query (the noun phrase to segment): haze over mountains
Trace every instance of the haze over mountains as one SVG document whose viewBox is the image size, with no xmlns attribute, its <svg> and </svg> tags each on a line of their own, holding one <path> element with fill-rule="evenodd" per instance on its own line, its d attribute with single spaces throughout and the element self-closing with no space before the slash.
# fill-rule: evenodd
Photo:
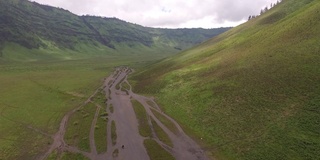
<svg viewBox="0 0 320 160">
<path fill-rule="evenodd" d="M 144 27 L 139 25 L 126 22 L 116 18 L 107 18 L 88 16 L 78 16 L 63 9 L 56 8 L 49 6 L 39 4 L 35 2 L 30 2 L 26 0 L 0 0 L 0 45 L 3 50 L 10 42 L 30 49 L 39 49 L 52 50 L 67 49 L 78 52 L 85 52 L 86 49 L 92 49 L 98 52 L 104 51 L 110 53 L 139 53 L 143 52 L 164 53 L 176 53 L 180 51 L 191 47 L 230 29 L 231 28 L 205 29 L 160 29 Z M 13 57 L 9 55 L 8 57 Z"/>
</svg>

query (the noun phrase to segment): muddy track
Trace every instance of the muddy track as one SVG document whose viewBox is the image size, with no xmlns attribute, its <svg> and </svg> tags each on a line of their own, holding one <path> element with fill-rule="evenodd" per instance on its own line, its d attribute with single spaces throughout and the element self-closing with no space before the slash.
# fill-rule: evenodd
<svg viewBox="0 0 320 160">
<path fill-rule="evenodd" d="M 82 107 L 92 102 L 92 98 L 96 95 L 100 88 L 99 87 L 83 104 L 69 112 L 65 115 L 60 123 L 59 129 L 57 133 L 51 136 L 53 140 L 53 142 L 50 146 L 46 153 L 39 158 L 41 160 L 47 159 L 47 158 L 53 151 L 57 151 L 60 157 L 64 151 L 68 151 L 74 153 L 78 153 L 82 154 L 87 157 L 94 157 L 89 153 L 88 153 L 81 151 L 75 147 L 69 146 L 66 144 L 64 138 L 66 131 L 67 124 L 70 117 L 73 114 Z"/>
<path fill-rule="evenodd" d="M 133 100 L 135 100 L 142 104 L 147 114 L 148 122 L 153 136 L 149 138 L 154 140 L 165 150 L 178 160 L 206 160 L 208 159 L 201 148 L 191 138 L 187 136 L 177 122 L 167 115 L 162 112 L 160 108 L 153 99 L 144 96 L 138 95 L 132 92 L 130 83 L 127 80 L 127 76 L 133 71 L 127 67 L 117 67 L 113 74 L 104 79 L 104 83 L 102 87 L 98 88 L 82 105 L 67 113 L 62 120 L 58 132 L 54 135 L 52 135 L 53 142 L 45 154 L 38 159 L 42 160 L 47 159 L 47 157 L 55 151 L 57 152 L 60 159 L 63 152 L 68 152 L 81 154 L 86 157 L 92 160 L 119 159 L 126 159 L 130 160 L 134 159 L 141 160 L 148 160 L 150 159 L 146 149 L 143 143 L 146 137 L 142 137 L 139 133 L 139 124 L 131 102 Z M 83 151 L 77 148 L 77 146 L 70 146 L 66 144 L 64 138 L 67 128 L 69 118 L 79 109 L 89 103 L 93 103 L 96 108 L 89 130 L 90 132 L 88 136 L 90 149 L 90 152 Z M 100 111 L 104 111 L 108 113 L 108 120 L 106 124 L 107 129 L 106 140 L 107 151 L 98 154 L 95 139 L 95 128 Z M 151 119 L 166 133 L 174 145 L 170 146 L 159 140 L 153 126 L 152 127 Z M 106 104 L 101 106 L 92 102 L 93 97 L 101 90 L 105 91 Z M 155 116 L 153 112 L 157 112 L 161 115 L 169 120 L 177 129 L 177 133 L 172 131 Z M 112 128 L 112 123 L 114 123 L 116 127 Z M 128 88 L 122 88 L 125 84 Z M 116 129 L 113 132 L 112 129 Z M 112 143 L 114 141 L 117 143 Z"/>
</svg>

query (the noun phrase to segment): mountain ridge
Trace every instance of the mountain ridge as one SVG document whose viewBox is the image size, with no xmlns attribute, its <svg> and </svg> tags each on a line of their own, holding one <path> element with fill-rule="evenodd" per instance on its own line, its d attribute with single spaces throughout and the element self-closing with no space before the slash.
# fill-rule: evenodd
<svg viewBox="0 0 320 160">
<path fill-rule="evenodd" d="M 11 0 L 13 1 L 0 0 L 0 45 L 4 46 L 6 42 L 18 44 L 28 49 L 50 49 L 54 48 L 75 50 L 80 53 L 82 49 L 77 46 L 85 46 L 89 48 L 101 48 L 107 52 L 119 53 L 119 50 L 123 50 L 123 45 L 135 51 L 134 45 L 141 50 L 136 52 L 149 51 L 142 48 L 150 48 L 155 52 L 160 53 L 165 51 L 169 53 L 176 53 L 180 51 L 191 47 L 217 35 L 231 28 L 203 29 L 165 29 L 145 27 L 127 22 L 116 18 L 105 18 L 94 16 L 78 16 L 66 10 L 23 0 Z"/>
</svg>

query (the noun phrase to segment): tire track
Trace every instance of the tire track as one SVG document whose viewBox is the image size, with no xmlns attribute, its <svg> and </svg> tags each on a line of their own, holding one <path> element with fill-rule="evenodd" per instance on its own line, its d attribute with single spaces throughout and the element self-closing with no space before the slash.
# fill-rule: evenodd
<svg viewBox="0 0 320 160">
<path fill-rule="evenodd" d="M 103 86 L 97 89 L 83 104 L 66 114 L 61 121 L 58 132 L 52 136 L 53 142 L 47 152 L 41 157 L 38 159 L 42 160 L 46 159 L 55 149 L 61 157 L 63 152 L 78 153 L 92 160 L 119 159 L 132 160 L 130 159 L 148 160 L 150 159 L 143 142 L 148 138 L 143 137 L 139 134 L 138 121 L 132 105 L 131 100 L 134 99 L 141 103 L 146 111 L 148 120 L 149 127 L 151 128 L 153 136 L 151 139 L 154 139 L 161 147 L 172 155 L 178 160 L 207 160 L 208 158 L 198 144 L 185 134 L 183 130 L 176 121 L 161 111 L 161 109 L 153 99 L 133 93 L 132 88 L 127 79 L 128 76 L 133 70 L 127 67 L 118 67 L 109 77 L 105 78 Z M 79 109 L 89 103 L 93 103 L 96 108 L 96 110 L 89 129 L 89 141 L 90 153 L 81 150 L 75 146 L 70 146 L 65 143 L 64 138 L 66 131 L 67 124 L 71 115 L 72 115 Z M 106 139 L 107 152 L 97 154 L 97 147 L 95 141 L 95 128 L 101 109 L 108 113 L 108 121 L 106 125 L 107 128 Z M 151 118 L 165 132 L 173 143 L 172 147 L 166 144 L 159 139 L 151 122 Z M 151 109 L 157 112 L 169 120 L 178 129 L 178 134 L 174 133 L 161 122 L 153 113 Z M 92 102 L 92 100 L 101 88 L 105 92 L 106 104 L 105 106 L 101 106 Z M 114 121 L 116 125 L 116 131 L 117 137 L 116 144 L 112 144 L 112 138 L 111 123 Z M 129 89 L 123 88 L 124 83 L 129 86 Z M 109 111 L 111 106 L 113 107 L 113 112 Z M 146 102 L 152 102 L 152 106 L 151 106 Z M 118 154 L 114 154 L 116 150 Z"/>
</svg>

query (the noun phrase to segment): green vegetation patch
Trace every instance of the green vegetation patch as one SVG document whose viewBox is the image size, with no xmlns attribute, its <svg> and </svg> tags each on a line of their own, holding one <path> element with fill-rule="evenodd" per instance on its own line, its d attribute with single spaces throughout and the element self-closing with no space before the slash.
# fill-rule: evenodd
<svg viewBox="0 0 320 160">
<path fill-rule="evenodd" d="M 46 158 L 49 160 L 54 160 L 58 159 L 58 155 L 59 157 L 57 150 L 55 150 Z"/>
<path fill-rule="evenodd" d="M 30 129 L 27 129 L 27 126 L 20 126 L 15 128 L 15 131 L 18 131 L 18 133 L 12 132 L 11 131 L 12 135 L 6 139 L 1 139 L 0 149 L 0 159 L 15 159 L 16 157 L 20 157 L 23 159 L 27 157 L 28 156 L 21 156 L 21 154 L 27 155 L 33 159 L 40 155 L 38 151 L 45 152 L 45 148 L 49 147 L 50 144 L 52 140 L 50 137 L 46 137 Z M 31 147 L 33 149 L 28 149 Z M 15 125 L 17 124 L 12 124 Z"/>
<path fill-rule="evenodd" d="M 101 119 L 108 120 L 108 117 L 109 113 L 107 112 L 103 112 L 102 113 L 101 112 L 99 116 Z"/>
<path fill-rule="evenodd" d="M 161 141 L 171 147 L 173 147 L 173 144 L 171 140 L 165 131 L 152 119 L 151 118 L 152 125 L 155 132 L 160 141 Z"/>
<path fill-rule="evenodd" d="M 72 159 L 81 160 L 90 160 L 90 159 L 86 157 L 81 154 L 72 153 L 68 152 L 63 152 L 62 155 L 63 156 L 59 159 L 64 160 L 68 160 Z"/>
<path fill-rule="evenodd" d="M 105 96 L 106 96 L 104 91 L 103 89 L 99 89 L 97 93 L 93 98 L 92 101 L 93 101 L 98 104 L 102 107 L 105 107 L 106 106 L 106 102 L 107 100 Z"/>
<path fill-rule="evenodd" d="M 0 97 L 0 108 L 1 112 L 0 121 L 0 128 L 1 132 L 0 139 L 0 157 L 3 159 L 21 159 L 22 155 L 30 158 L 40 153 L 45 152 L 47 148 L 52 142 L 52 138 L 44 136 L 40 133 L 32 130 L 30 127 L 34 128 L 50 135 L 54 134 L 58 131 L 61 120 L 66 113 L 82 104 L 86 99 L 91 94 L 101 85 L 101 78 L 105 76 L 108 70 L 103 71 L 94 69 L 98 64 L 100 60 L 94 61 L 88 59 L 85 63 L 83 60 L 65 61 L 45 62 L 15 63 L 9 62 L 0 64 L 0 84 L 1 88 Z M 104 61 L 100 66 L 107 66 Z M 73 126 L 74 121 L 67 124 Z"/>
<path fill-rule="evenodd" d="M 97 120 L 97 122 L 95 128 L 95 142 L 97 150 L 98 153 L 102 153 L 107 151 L 107 128 L 108 118 L 106 112 L 101 114 L 100 115 Z M 100 111 L 101 113 L 101 110 Z"/>
<path fill-rule="evenodd" d="M 154 108 L 156 107 L 154 103 L 151 101 L 146 101 L 146 103 L 150 106 Z"/>
<path fill-rule="evenodd" d="M 175 160 L 175 159 L 170 153 L 165 150 L 155 141 L 151 139 L 148 139 L 144 140 L 144 145 L 146 148 L 149 156 L 151 160 Z"/>
<path fill-rule="evenodd" d="M 117 141 L 117 139 L 116 126 L 115 121 L 112 121 L 111 124 L 111 136 L 112 144 L 115 145 L 116 145 Z"/>
<path fill-rule="evenodd" d="M 89 103 L 78 110 L 69 118 L 69 121 L 67 126 L 67 130 L 65 136 L 66 143 L 69 145 L 78 147 L 78 148 L 89 152 L 90 150 L 90 145 L 89 136 L 93 118 L 96 111 L 96 106 L 93 104 Z"/>
<path fill-rule="evenodd" d="M 146 137 L 152 137 L 152 132 L 150 126 L 148 122 L 148 119 L 147 114 L 145 109 L 142 105 L 141 103 L 140 103 L 136 100 L 132 100 L 131 103 L 132 101 L 133 108 L 136 114 L 139 125 L 139 132 L 141 136 Z"/>
<path fill-rule="evenodd" d="M 178 134 L 179 132 L 179 131 L 176 126 L 175 126 L 173 122 L 172 122 L 167 118 L 161 114 L 159 112 L 152 109 L 151 110 L 154 115 L 155 115 L 158 120 L 160 120 L 160 122 L 164 124 L 167 128 L 175 134 Z"/>
<path fill-rule="evenodd" d="M 123 91 L 130 90 L 130 86 L 129 85 L 127 82 L 123 82 L 121 85 L 122 88 L 121 88 Z"/>
</svg>

